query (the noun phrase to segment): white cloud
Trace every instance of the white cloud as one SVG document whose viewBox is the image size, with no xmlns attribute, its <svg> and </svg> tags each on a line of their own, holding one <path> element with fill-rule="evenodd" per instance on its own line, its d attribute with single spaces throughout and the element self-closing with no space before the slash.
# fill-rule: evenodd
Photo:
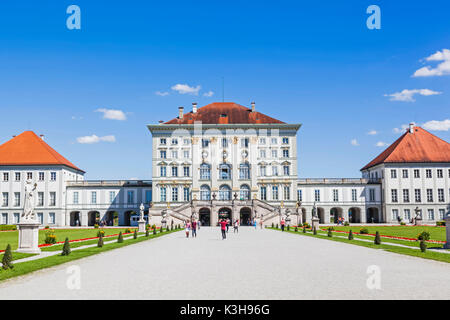
<svg viewBox="0 0 450 320">
<path fill-rule="evenodd" d="M 404 89 L 403 91 L 394 93 L 392 94 L 387 94 L 383 95 L 386 96 L 390 97 L 390 101 L 414 102 L 415 100 L 413 96 L 417 94 L 425 96 L 436 95 L 443 93 L 441 92 L 433 91 L 429 89 L 411 89 L 413 90 Z"/>
<path fill-rule="evenodd" d="M 169 95 L 169 92 L 166 92 L 156 91 L 155 94 L 161 96 L 165 96 Z"/>
<path fill-rule="evenodd" d="M 393 131 L 395 133 L 404 133 L 406 130 L 407 128 L 408 130 L 409 126 L 408 124 L 403 124 L 399 127 L 401 128 L 394 128 Z"/>
<path fill-rule="evenodd" d="M 359 146 L 359 144 L 357 140 L 358 139 L 352 139 L 351 141 L 351 145 L 355 146 Z"/>
<path fill-rule="evenodd" d="M 441 76 L 450 74 L 450 49 L 443 49 L 442 51 L 438 51 L 425 59 L 427 61 L 443 61 L 438 64 L 436 68 L 433 68 L 429 66 L 422 67 L 414 72 L 413 77 L 420 77 L 437 76 Z"/>
<path fill-rule="evenodd" d="M 375 135 L 379 133 L 375 130 L 372 130 L 367 133 L 369 135 Z"/>
<path fill-rule="evenodd" d="M 100 108 L 94 111 L 97 112 L 101 112 L 103 113 L 103 117 L 104 119 L 117 120 L 123 121 L 127 119 L 127 118 L 124 112 L 120 110 L 108 109 L 104 108 Z"/>
<path fill-rule="evenodd" d="M 429 121 L 424 123 L 422 126 L 424 129 L 434 131 L 449 131 L 450 129 L 450 119 L 446 119 L 441 121 L 433 120 Z"/>
<path fill-rule="evenodd" d="M 203 96 L 207 97 L 211 97 L 215 94 L 214 93 L 213 91 L 209 91 L 205 93 L 204 92 Z"/>
<path fill-rule="evenodd" d="M 379 147 L 383 147 L 387 146 L 387 143 L 380 141 L 376 143 L 376 146 Z"/>
<path fill-rule="evenodd" d="M 94 134 L 95 135 L 79 137 L 77 138 L 77 142 L 81 144 L 92 144 L 102 142 L 115 142 L 116 140 L 114 135 L 109 135 L 101 137 L 98 137 L 98 136 Z"/>
<path fill-rule="evenodd" d="M 200 84 L 195 87 L 192 87 L 186 84 L 177 84 L 173 86 L 172 85 L 171 89 L 178 92 L 180 94 L 189 94 L 198 95 L 199 92 L 201 88 Z"/>
</svg>

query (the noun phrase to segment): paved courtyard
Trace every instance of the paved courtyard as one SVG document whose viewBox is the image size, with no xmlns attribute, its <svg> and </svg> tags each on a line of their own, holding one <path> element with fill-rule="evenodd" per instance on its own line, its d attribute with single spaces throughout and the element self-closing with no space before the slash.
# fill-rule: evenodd
<svg viewBox="0 0 450 320">
<path fill-rule="evenodd" d="M 221 241 L 219 228 L 204 228 L 199 231 L 196 239 L 186 239 L 183 231 L 111 251 L 0 283 L 0 300 L 7 299 L 450 299 L 450 264 L 422 259 L 300 235 L 243 227 L 234 235 L 231 228 L 227 240 Z M 67 288 L 67 267 L 78 265 L 81 272 L 81 289 L 71 289 Z M 381 273 L 381 289 L 369 289 L 366 284 L 368 277 L 367 268 L 372 265 L 379 266 Z"/>
</svg>

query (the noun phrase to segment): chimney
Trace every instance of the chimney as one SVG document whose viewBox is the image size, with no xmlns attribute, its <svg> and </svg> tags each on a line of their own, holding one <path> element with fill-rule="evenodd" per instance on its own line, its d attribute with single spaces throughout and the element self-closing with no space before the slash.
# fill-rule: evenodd
<svg viewBox="0 0 450 320">
<path fill-rule="evenodd" d="M 197 113 L 197 103 L 195 102 L 193 103 L 192 104 L 192 111 L 194 114 Z"/>
<path fill-rule="evenodd" d="M 255 112 L 255 102 L 251 102 L 251 106 L 252 112 Z"/>
<path fill-rule="evenodd" d="M 182 119 L 183 117 L 183 115 L 184 107 L 179 107 L 179 119 Z"/>
<path fill-rule="evenodd" d="M 415 124 L 412 122 L 409 124 L 409 133 L 411 133 L 411 135 L 414 131 Z"/>
<path fill-rule="evenodd" d="M 163 124 L 164 121 L 163 120 L 159 120 L 159 123 L 160 125 Z"/>
<path fill-rule="evenodd" d="M 45 140 L 44 137 L 43 133 L 42 135 L 41 133 L 40 138 L 43 140 Z"/>
</svg>

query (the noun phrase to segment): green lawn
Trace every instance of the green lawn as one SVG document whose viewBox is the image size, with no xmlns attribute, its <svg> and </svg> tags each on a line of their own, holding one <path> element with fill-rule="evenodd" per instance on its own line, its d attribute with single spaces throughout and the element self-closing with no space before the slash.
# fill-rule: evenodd
<svg viewBox="0 0 450 320">
<path fill-rule="evenodd" d="M 22 253 L 12 252 L 12 258 L 13 260 L 17 260 L 29 257 L 35 255 L 35 254 Z M 0 262 L 2 261 L 4 253 L 1 253 L 0 256 Z"/>
<path fill-rule="evenodd" d="M 89 229 L 55 229 L 56 241 L 64 241 L 67 236 L 71 240 L 81 239 L 85 238 L 96 237 L 99 229 L 91 228 Z M 7 244 L 11 244 L 12 251 L 18 248 L 18 231 L 6 231 L 4 232 L 0 232 L 0 250 L 5 250 L 7 245 Z M 106 235 L 118 234 L 120 231 L 124 232 L 127 228 L 113 228 L 115 229 L 104 228 L 105 234 Z M 45 234 L 46 230 L 39 230 L 39 244 L 43 244 L 45 239 Z M 134 227 L 129 229 L 134 230 Z"/>
<path fill-rule="evenodd" d="M 348 231 L 358 232 L 363 228 L 367 228 L 371 234 L 375 234 L 379 230 L 380 235 L 384 235 L 391 236 L 412 238 L 417 239 L 418 234 L 424 231 L 430 233 L 430 239 L 432 240 L 445 241 L 446 239 L 445 227 L 427 226 L 361 226 L 333 226 L 335 230 Z"/>
</svg>

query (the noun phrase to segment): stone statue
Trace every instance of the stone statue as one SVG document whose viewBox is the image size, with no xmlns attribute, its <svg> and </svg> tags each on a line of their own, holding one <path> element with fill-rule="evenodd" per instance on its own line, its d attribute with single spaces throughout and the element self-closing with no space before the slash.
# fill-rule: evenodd
<svg viewBox="0 0 450 320">
<path fill-rule="evenodd" d="M 314 201 L 312 216 L 313 214 L 313 217 L 317 217 L 317 211 L 316 204 Z"/>
<path fill-rule="evenodd" d="M 143 203 L 141 203 L 140 208 L 140 220 L 144 220 L 144 213 L 145 207 Z"/>
<path fill-rule="evenodd" d="M 28 179 L 25 184 L 25 194 L 24 207 L 22 215 L 22 219 L 30 221 L 31 220 L 35 220 L 34 205 L 35 207 L 34 194 L 34 193 L 37 187 L 37 186 L 36 182 L 33 186 L 31 179 Z"/>
</svg>

